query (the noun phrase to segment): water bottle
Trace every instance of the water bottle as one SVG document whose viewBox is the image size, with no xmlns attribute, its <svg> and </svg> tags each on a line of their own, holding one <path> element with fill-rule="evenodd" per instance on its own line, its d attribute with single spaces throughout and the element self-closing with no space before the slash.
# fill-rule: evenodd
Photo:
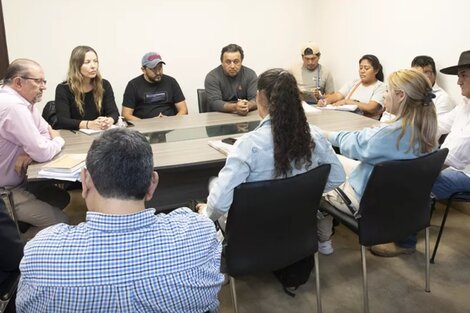
<svg viewBox="0 0 470 313">
<path fill-rule="evenodd" d="M 116 126 L 119 127 L 125 127 L 123 128 L 127 127 L 127 125 L 125 121 L 124 121 L 122 116 L 119 116 L 118 119 Z"/>
</svg>

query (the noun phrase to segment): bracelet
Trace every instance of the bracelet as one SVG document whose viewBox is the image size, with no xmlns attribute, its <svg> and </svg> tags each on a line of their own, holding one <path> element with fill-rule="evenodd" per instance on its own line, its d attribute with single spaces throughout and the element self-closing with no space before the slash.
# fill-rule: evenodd
<svg viewBox="0 0 470 313">
<path fill-rule="evenodd" d="M 89 129 L 88 125 L 89 121 L 87 121 L 86 124 L 86 129 Z"/>
</svg>

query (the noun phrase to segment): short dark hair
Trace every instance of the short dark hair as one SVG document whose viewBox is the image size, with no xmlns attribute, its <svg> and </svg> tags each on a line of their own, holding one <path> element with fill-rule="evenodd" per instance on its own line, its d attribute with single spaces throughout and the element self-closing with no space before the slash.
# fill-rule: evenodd
<svg viewBox="0 0 470 313">
<path fill-rule="evenodd" d="M 144 199 L 147 191 L 150 184 L 153 171 L 153 155 L 151 147 L 145 136 L 136 131 L 130 130 L 123 128 L 114 128 L 104 132 L 97 138 L 93 142 L 88 152 L 86 160 L 86 165 L 87 169 L 90 174 L 96 189 L 100 195 L 106 198 L 114 198 L 128 200 L 139 200 Z"/>
<path fill-rule="evenodd" d="M 424 55 L 419 55 L 421 56 L 417 56 L 412 60 L 411 67 L 420 67 L 422 68 L 426 66 L 430 65 L 435 76 L 436 74 L 436 68 L 435 63 L 432 57 Z"/>
<path fill-rule="evenodd" d="M 244 57 L 244 53 L 242 48 L 239 45 L 235 44 L 230 44 L 222 48 L 220 58 L 221 63 L 223 60 L 223 54 L 227 52 L 231 53 L 235 52 L 239 52 L 241 56 L 241 61 L 243 61 Z"/>
<path fill-rule="evenodd" d="M 375 76 L 378 80 L 383 82 L 384 80 L 383 68 L 378 58 L 374 55 L 370 54 L 366 54 L 360 58 L 359 62 L 360 64 L 363 60 L 367 60 L 377 72 Z"/>
</svg>

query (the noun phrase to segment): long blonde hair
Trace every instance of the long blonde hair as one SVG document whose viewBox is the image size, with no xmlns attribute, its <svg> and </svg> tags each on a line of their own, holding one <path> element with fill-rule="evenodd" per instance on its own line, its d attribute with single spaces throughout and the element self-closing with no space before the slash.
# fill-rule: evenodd
<svg viewBox="0 0 470 313">
<path fill-rule="evenodd" d="M 420 153 L 427 153 L 433 151 L 437 145 L 437 118 L 435 106 L 432 100 L 435 96 L 432 92 L 432 88 L 429 79 L 422 73 L 413 69 L 406 69 L 397 71 L 391 74 L 388 79 L 388 84 L 389 92 L 396 91 L 402 91 L 405 95 L 404 99 L 399 103 L 398 110 L 396 114 L 396 120 L 401 120 L 401 131 L 397 143 L 397 148 L 409 125 L 411 132 L 408 151 L 414 150 L 416 153 L 416 144 L 418 144 Z"/>
<path fill-rule="evenodd" d="M 80 69 L 83 64 L 85 57 L 85 53 L 92 51 L 98 56 L 95 50 L 88 46 L 78 46 L 73 49 L 70 57 L 69 66 L 67 77 L 67 82 L 74 95 L 75 103 L 78 108 L 81 115 L 84 116 L 84 93 L 82 88 L 84 81 L 83 75 L 81 74 Z M 92 79 L 93 90 L 92 91 L 97 110 L 99 112 L 101 112 L 102 102 L 104 91 L 103 85 L 103 81 L 100 73 L 98 69 L 97 70 L 96 77 Z"/>
</svg>

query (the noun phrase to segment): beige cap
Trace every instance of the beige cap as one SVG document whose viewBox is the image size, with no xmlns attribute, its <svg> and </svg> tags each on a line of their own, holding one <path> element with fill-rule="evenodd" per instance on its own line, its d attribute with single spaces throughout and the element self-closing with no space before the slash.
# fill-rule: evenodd
<svg viewBox="0 0 470 313">
<path fill-rule="evenodd" d="M 319 45 L 317 43 L 313 42 L 308 42 L 304 44 L 301 50 L 301 55 L 303 56 L 305 52 L 306 49 L 311 49 L 313 53 L 314 54 L 318 54 L 320 52 Z"/>
</svg>

